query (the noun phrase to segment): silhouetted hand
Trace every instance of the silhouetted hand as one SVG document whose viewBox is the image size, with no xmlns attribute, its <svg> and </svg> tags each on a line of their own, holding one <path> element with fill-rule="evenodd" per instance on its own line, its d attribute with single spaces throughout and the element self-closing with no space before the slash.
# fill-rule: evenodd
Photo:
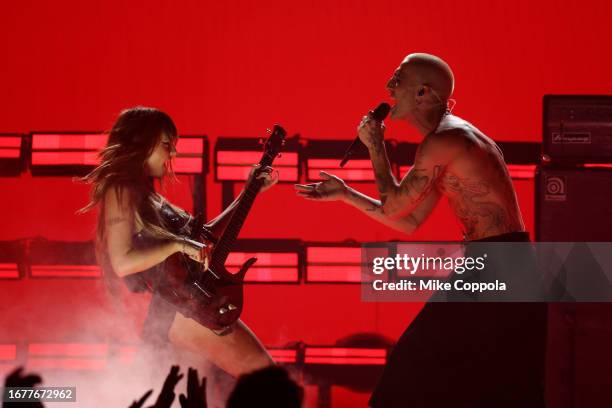
<svg viewBox="0 0 612 408">
<path fill-rule="evenodd" d="M 152 390 L 148 390 L 139 401 L 135 401 L 128 407 L 131 408 L 141 408 L 148 397 L 152 394 L 153 390 L 151 389 Z"/>
<path fill-rule="evenodd" d="M 203 376 L 201 386 L 200 384 L 197 369 L 189 368 L 188 373 L 187 396 L 182 393 L 179 397 L 181 408 L 207 408 L 206 395 L 206 377 Z"/>
<path fill-rule="evenodd" d="M 183 374 L 179 374 L 179 366 L 172 366 L 170 372 L 167 377 L 164 383 L 163 387 L 153 408 L 170 408 L 175 397 L 174 389 L 179 381 L 183 378 Z"/>
<path fill-rule="evenodd" d="M 5 380 L 5 387 L 32 387 L 42 382 L 42 378 L 36 374 L 31 374 L 22 376 L 23 367 L 18 367 L 8 375 Z M 1 405 L 5 408 L 13 407 L 28 408 L 42 408 L 45 406 L 40 402 L 22 402 L 10 403 L 6 402 Z"/>
</svg>

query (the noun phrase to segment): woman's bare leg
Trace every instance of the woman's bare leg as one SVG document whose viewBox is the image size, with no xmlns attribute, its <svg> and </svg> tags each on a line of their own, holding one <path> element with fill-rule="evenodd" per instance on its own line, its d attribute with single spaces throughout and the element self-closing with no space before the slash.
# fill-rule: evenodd
<svg viewBox="0 0 612 408">
<path fill-rule="evenodd" d="M 248 372 L 274 364 L 272 358 L 252 331 L 240 320 L 235 323 L 233 331 L 227 334 L 220 336 L 192 319 L 188 318 L 177 312 L 169 332 L 168 337 L 173 344 L 204 356 L 210 361 L 228 373 L 236 377 Z"/>
</svg>

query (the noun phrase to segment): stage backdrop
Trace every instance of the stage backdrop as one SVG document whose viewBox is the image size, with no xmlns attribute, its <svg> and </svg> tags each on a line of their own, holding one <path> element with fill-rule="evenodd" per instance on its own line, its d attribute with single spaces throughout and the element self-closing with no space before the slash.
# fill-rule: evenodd
<svg viewBox="0 0 612 408">
<path fill-rule="evenodd" d="M 542 95 L 549 93 L 612 93 L 612 57 L 609 51 L 611 3 L 607 1 L 405 1 L 129 1 L 35 1 L 3 2 L 0 8 L 0 132 L 108 130 L 121 109 L 137 105 L 155 106 L 171 114 L 182 134 L 207 134 L 213 147 L 218 136 L 259 137 L 276 121 L 290 131 L 311 139 L 352 139 L 361 116 L 388 96 L 383 85 L 407 53 L 429 52 L 444 58 L 456 73 L 455 113 L 469 120 L 497 141 L 540 141 Z M 333 344 L 338 338 L 357 332 L 377 332 L 395 339 L 419 310 L 420 304 L 362 304 L 355 285 L 258 285 L 248 287 L 245 319 L 267 345 L 282 345 L 295 339 L 317 344 Z M 460 239 L 459 230 L 444 203 L 413 238 L 391 231 L 338 203 L 310 203 L 296 198 L 291 187 L 284 184 L 261 196 L 241 236 L 247 238 L 293 238 L 314 241 L 413 239 L 417 240 Z M 90 240 L 95 226 L 95 215 L 75 216 L 73 212 L 87 202 L 87 188 L 73 184 L 68 178 L 36 178 L 26 174 L 18 178 L 0 178 L 1 241 L 40 236 L 53 240 Z M 75 341 L 100 338 L 102 329 L 84 318 L 57 325 L 25 324 L 23 315 L 45 319 L 52 312 L 60 320 L 76 307 L 95 309 L 103 300 L 99 286 L 90 281 L 39 281 L 33 282 L 0 282 L 0 342 Z M 533 227 L 533 182 L 515 182 L 527 227 Z M 209 217 L 221 210 L 221 188 L 210 175 L 206 192 Z M 403 123 L 388 122 L 387 138 L 417 142 L 418 134 Z M 181 177 L 182 183 L 170 189 L 169 197 L 190 210 L 190 180 Z M 353 399 L 363 404 L 367 396 L 339 393 L 336 401 Z M 364 191 L 375 194 L 374 186 L 362 185 Z"/>
</svg>

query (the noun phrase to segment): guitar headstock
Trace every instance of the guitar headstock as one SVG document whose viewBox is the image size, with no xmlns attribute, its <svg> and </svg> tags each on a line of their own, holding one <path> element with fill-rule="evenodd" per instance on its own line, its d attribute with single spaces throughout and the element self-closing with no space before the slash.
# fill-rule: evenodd
<svg viewBox="0 0 612 408">
<path fill-rule="evenodd" d="M 270 134 L 268 138 L 264 144 L 264 151 L 265 155 L 273 159 L 277 156 L 284 145 L 286 136 L 286 132 L 284 128 L 277 124 L 275 124 L 273 128 L 270 132 Z"/>
</svg>

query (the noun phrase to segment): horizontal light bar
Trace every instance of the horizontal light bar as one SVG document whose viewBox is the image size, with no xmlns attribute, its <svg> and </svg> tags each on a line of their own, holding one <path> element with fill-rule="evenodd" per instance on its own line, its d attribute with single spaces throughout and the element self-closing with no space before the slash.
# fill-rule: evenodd
<svg viewBox="0 0 612 408">
<path fill-rule="evenodd" d="M 22 136 L 16 136 L 0 135 L 0 158 L 16 159 L 20 157 L 21 146 L 22 142 Z"/>
<path fill-rule="evenodd" d="M 97 154 L 106 144 L 108 136 L 104 134 L 97 134 L 86 133 L 82 134 L 32 134 L 32 166 L 43 165 L 74 165 L 95 166 L 97 163 Z"/>
<path fill-rule="evenodd" d="M 7 360 L 16 360 L 17 352 L 17 348 L 16 344 L 0 344 L 0 361 L 2 360 L 6 361 Z"/>
<path fill-rule="evenodd" d="M 96 166 L 99 162 L 98 154 L 107 144 L 108 135 L 103 133 L 97 134 L 92 133 L 72 134 L 46 134 L 38 133 L 32 135 L 32 166 L 82 166 L 91 167 Z M 173 169 L 178 174 L 201 174 L 208 159 L 205 155 L 205 136 L 180 136 L 177 142 L 177 154 L 173 162 Z"/>
<path fill-rule="evenodd" d="M 603 163 L 599 164 L 595 163 L 586 163 L 585 162 L 584 167 L 589 168 L 612 168 L 612 162 L 611 164 Z"/>
<path fill-rule="evenodd" d="M 93 371 L 104 370 L 107 366 L 107 358 L 28 358 L 27 363 L 28 369 L 35 371 L 38 370 L 64 370 L 87 371 Z"/>
<path fill-rule="evenodd" d="M 346 348 L 334 347 L 330 348 L 320 347 L 306 347 L 305 352 L 305 364 L 312 364 L 339 365 L 384 365 L 386 362 L 387 349 Z"/>
<path fill-rule="evenodd" d="M 508 164 L 507 166 L 510 176 L 514 179 L 534 179 L 535 175 L 536 164 L 530 165 Z"/>
<path fill-rule="evenodd" d="M 177 154 L 173 160 L 172 166 L 175 173 L 180 174 L 202 174 L 206 167 L 205 164 L 207 160 L 205 149 L 205 136 L 180 136 L 176 146 Z"/>
<path fill-rule="evenodd" d="M 240 151 L 236 150 L 232 151 L 227 151 L 221 150 L 217 152 L 217 163 L 220 165 L 244 165 L 251 166 L 258 163 L 263 155 L 262 151 Z M 298 156 L 297 152 L 284 152 L 274 159 L 274 166 L 279 167 L 294 167 L 298 165 Z"/>
<path fill-rule="evenodd" d="M 307 159 L 307 181 L 317 181 L 321 180 L 320 171 L 323 170 L 333 174 L 341 178 L 346 181 L 374 181 L 375 179 L 371 161 L 368 159 L 354 159 L 348 162 L 344 168 L 338 168 L 339 160 L 335 159 Z"/>
<path fill-rule="evenodd" d="M 297 253 L 258 252 L 233 252 L 229 254 L 226 264 L 227 269 L 232 272 L 237 272 L 244 262 L 251 257 L 256 257 L 257 261 L 249 270 L 245 277 L 245 282 L 298 282 L 299 278 L 298 259 Z"/>
<path fill-rule="evenodd" d="M 306 248 L 307 267 L 306 268 L 306 282 L 361 282 L 361 247 L 324 247 L 310 246 Z"/>
<path fill-rule="evenodd" d="M 17 279 L 20 277 L 19 274 L 18 265 L 15 263 L 0 263 L 0 279 Z"/>
<path fill-rule="evenodd" d="M 108 348 L 108 344 L 104 343 L 95 344 L 85 343 L 33 343 L 28 345 L 28 358 L 27 365 L 30 370 L 101 370 L 107 367 Z"/>
<path fill-rule="evenodd" d="M 32 134 L 32 150 L 100 150 L 106 145 L 107 135 L 103 134 L 96 134 L 87 133 L 83 134 Z"/>
<path fill-rule="evenodd" d="M 217 166 L 217 179 L 220 181 L 246 181 L 252 169 L 252 165 L 248 166 Z M 279 171 L 279 181 L 293 182 L 297 182 L 299 173 L 297 168 L 286 168 L 277 166 L 274 164 L 274 168 Z"/>
<path fill-rule="evenodd" d="M 46 278 L 56 277 L 65 278 L 98 278 L 102 276 L 101 268 L 97 265 L 31 265 L 31 277 Z"/>
<path fill-rule="evenodd" d="M 533 179 L 535 175 L 536 164 L 507 164 L 508 171 L 512 179 Z M 400 166 L 400 177 L 404 177 L 409 170 L 411 166 Z"/>
<path fill-rule="evenodd" d="M 272 357 L 274 361 L 278 362 L 287 363 L 297 363 L 297 351 L 293 349 L 273 349 L 267 348 L 268 351 Z"/>
<path fill-rule="evenodd" d="M 32 343 L 28 345 L 28 356 L 33 357 L 108 357 L 109 344 L 105 343 Z"/>
<path fill-rule="evenodd" d="M 245 181 L 248 177 L 252 169 L 253 165 L 259 163 L 262 156 L 262 151 L 227 151 L 221 150 L 216 152 L 217 165 L 216 172 L 218 181 Z M 279 181 L 297 182 L 299 174 L 298 168 L 299 162 L 297 152 L 283 152 L 273 161 L 273 167 L 279 171 Z"/>
<path fill-rule="evenodd" d="M 94 166 L 98 163 L 97 151 L 66 152 L 32 151 L 32 165 L 36 166 L 39 165 L 73 165 Z"/>
</svg>

